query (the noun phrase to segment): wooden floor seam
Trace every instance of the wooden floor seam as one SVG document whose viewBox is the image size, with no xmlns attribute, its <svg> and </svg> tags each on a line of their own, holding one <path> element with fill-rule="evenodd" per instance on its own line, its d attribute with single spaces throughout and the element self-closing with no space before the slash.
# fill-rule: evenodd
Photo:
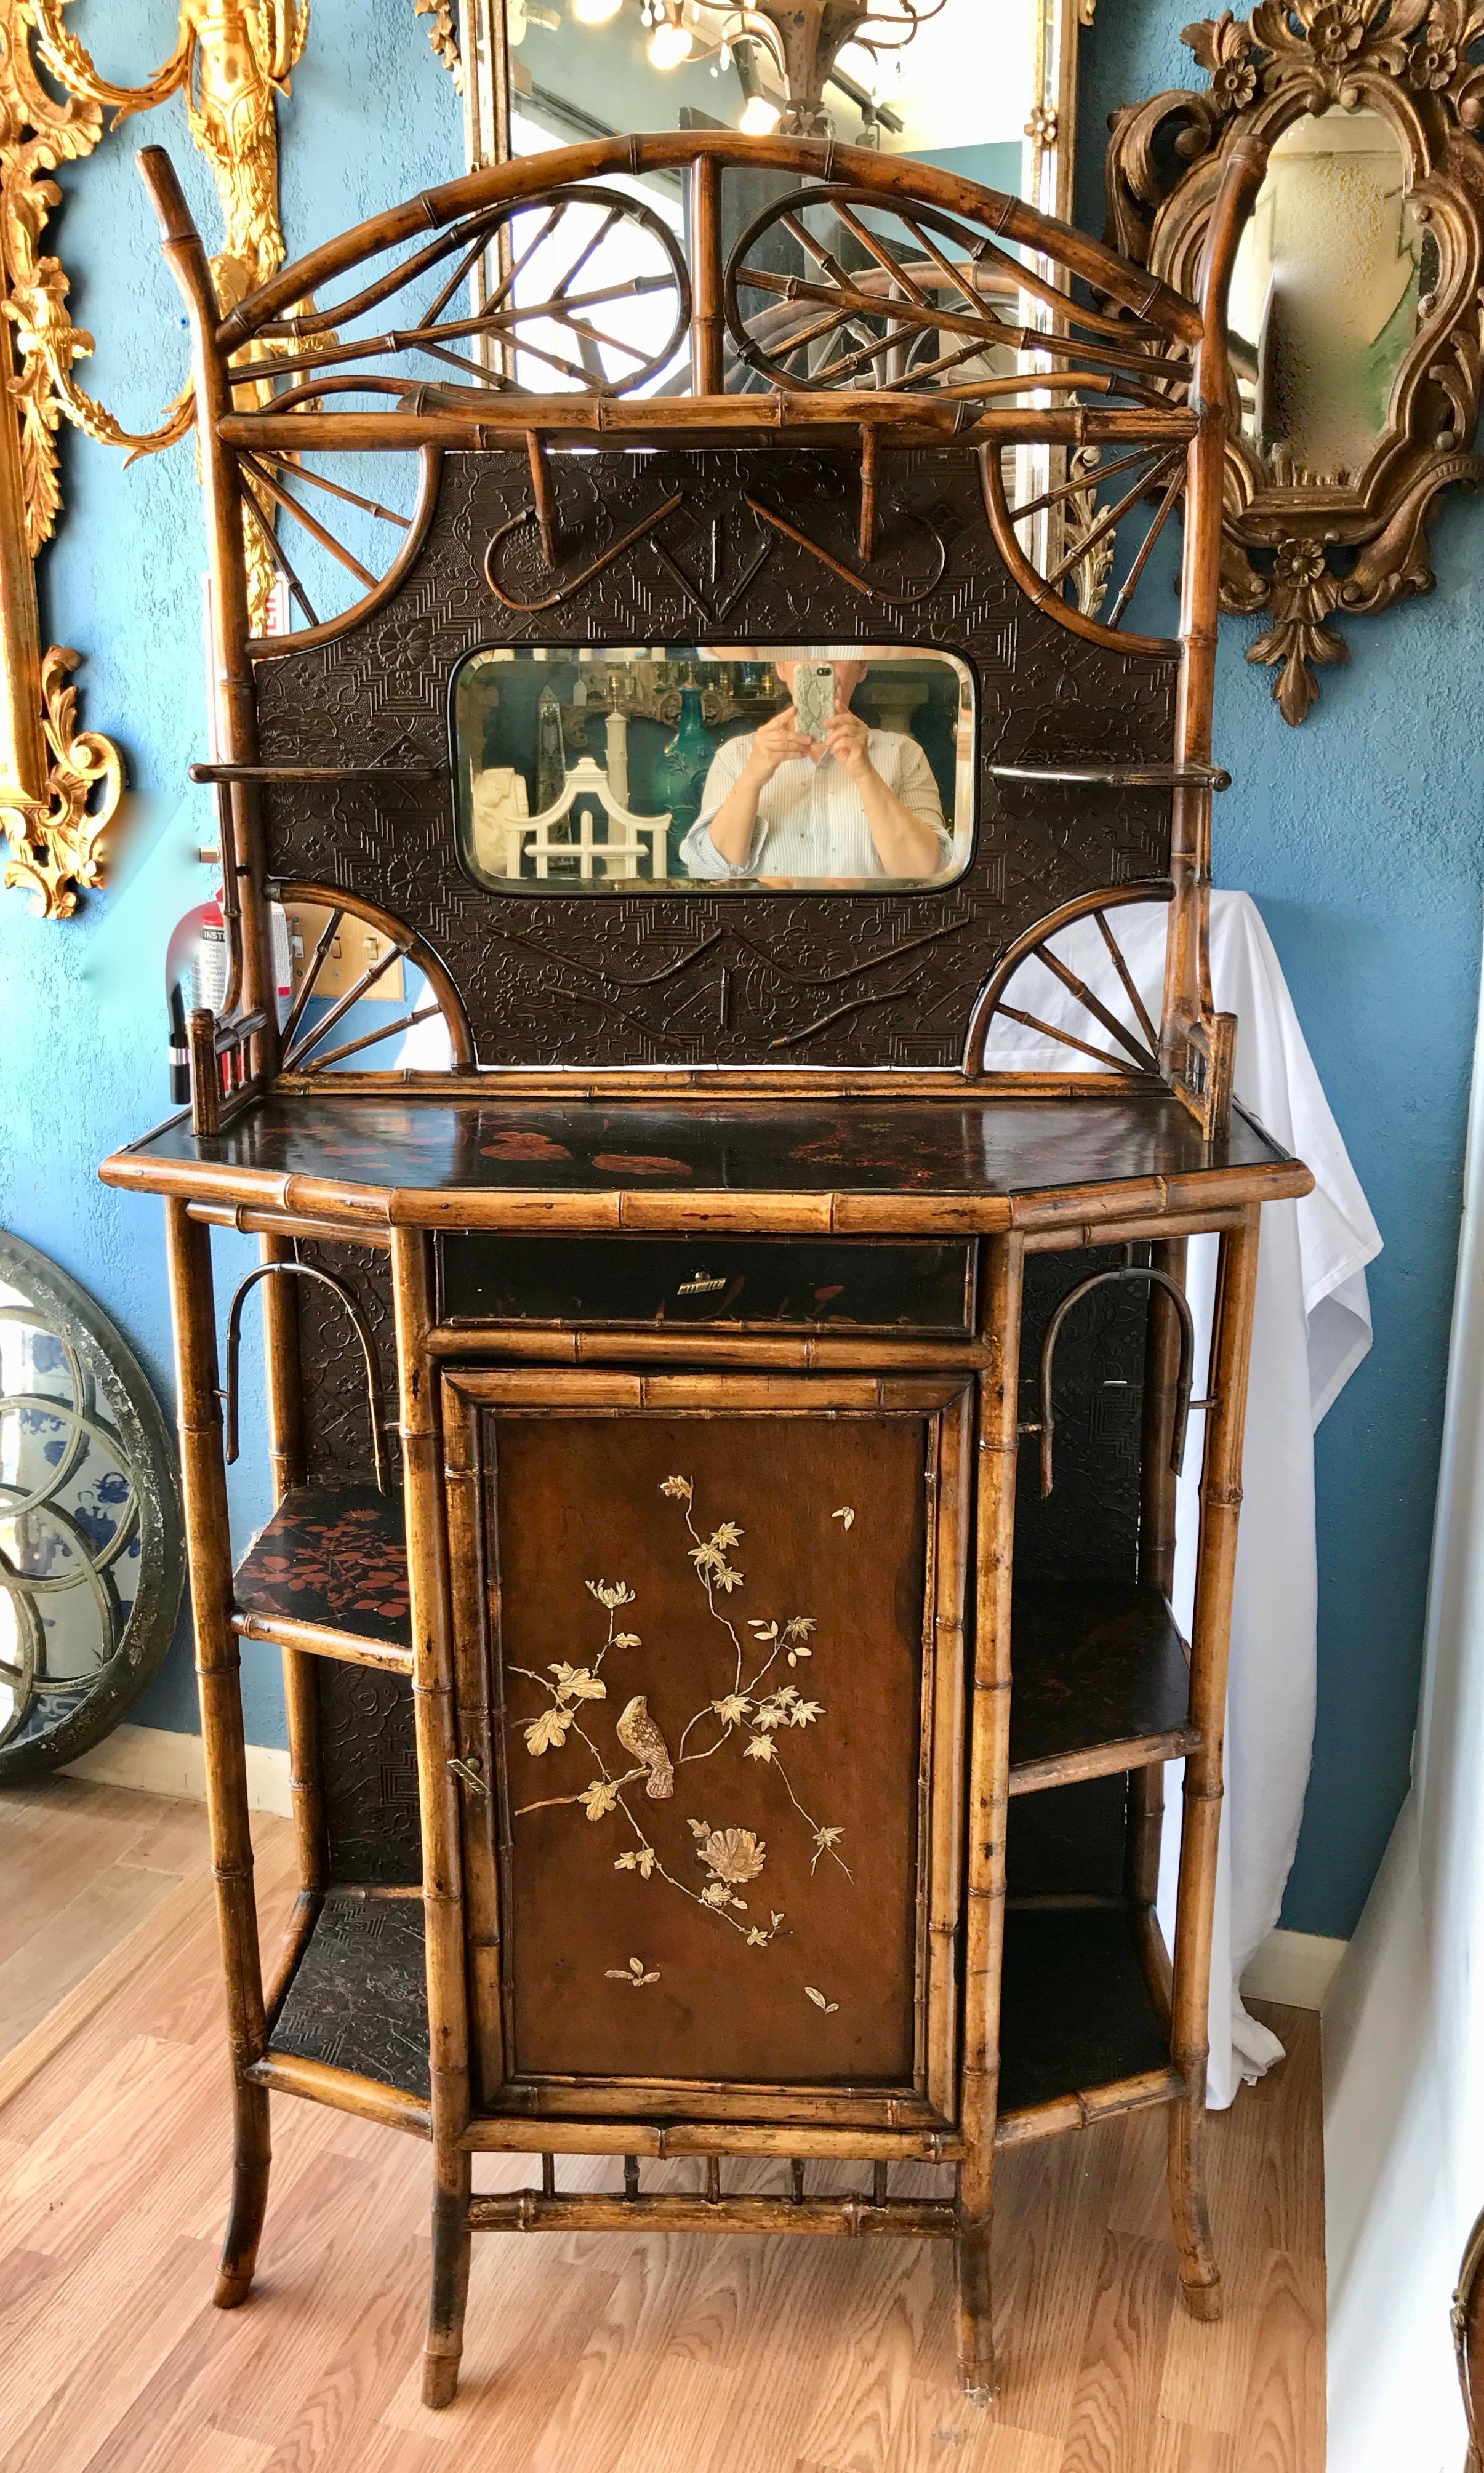
<svg viewBox="0 0 1484 2473">
<path fill-rule="evenodd" d="M 1312 2013 L 1263 2007 L 1289 2051 L 1285 2063 L 1209 2122 L 1212 2212 L 1228 2308 L 1219 2326 L 1197 2326 L 1182 2310 L 1164 2204 L 1162 2115 L 1137 2114 L 1001 2156 L 995 2231 L 1003 2392 L 988 2412 L 965 2401 L 952 2381 L 952 2268 L 944 2244 L 819 2243 L 639 2233 L 483 2234 L 475 2244 L 463 2379 L 455 2407 L 434 2415 L 418 2399 L 427 2259 L 424 2145 L 292 2098 L 275 2099 L 270 2208 L 253 2299 L 229 2315 L 209 2306 L 228 2184 L 230 2115 L 203 1807 L 60 1778 L 0 1796 L 0 1860 L 10 1893 L 0 1933 L 0 2333 L 8 2367 L 1 2473 L 1324 2473 L 1325 2287 L 1319 2026 Z M 290 1823 L 262 1817 L 254 1827 L 265 1946 L 272 1951 L 294 1893 Z M 562 2158 L 559 2185 L 578 2191 L 622 2187 L 619 2159 Z M 492 2193 L 523 2184 L 529 2157 L 478 2156 L 475 2186 Z M 689 2190 L 697 2166 L 646 2166 L 645 2188 Z M 936 2196 L 941 2177 L 927 2165 L 893 2173 L 904 2195 Z M 870 2167 L 819 2167 L 821 2187 L 869 2187 Z M 731 2165 L 737 2187 L 764 2189 L 772 2167 Z"/>
</svg>

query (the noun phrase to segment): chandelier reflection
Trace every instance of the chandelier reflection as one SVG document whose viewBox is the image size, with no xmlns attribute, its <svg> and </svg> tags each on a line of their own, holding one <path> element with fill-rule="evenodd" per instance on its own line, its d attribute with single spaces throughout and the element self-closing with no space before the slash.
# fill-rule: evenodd
<svg viewBox="0 0 1484 2473">
<path fill-rule="evenodd" d="M 709 61 L 719 73 L 734 68 L 745 99 L 739 124 L 747 133 L 829 134 L 831 125 L 823 95 L 832 82 L 862 110 L 869 131 L 880 118 L 895 126 L 895 116 L 878 107 L 876 90 L 883 58 L 903 51 L 923 25 L 941 13 L 947 0 L 753 0 L 753 5 L 733 5 L 733 0 L 639 0 L 639 22 L 648 31 L 648 60 L 660 73 Z M 569 0 L 570 16 L 579 27 L 608 25 L 625 10 L 629 0 Z M 842 65 L 840 55 L 850 47 L 865 79 Z"/>
</svg>

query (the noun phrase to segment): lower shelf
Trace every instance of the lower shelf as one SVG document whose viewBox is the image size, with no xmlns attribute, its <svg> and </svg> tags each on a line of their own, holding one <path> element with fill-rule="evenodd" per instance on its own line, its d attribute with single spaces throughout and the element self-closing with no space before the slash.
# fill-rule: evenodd
<svg viewBox="0 0 1484 2473">
<path fill-rule="evenodd" d="M 1103 2087 L 1169 2064 L 1168 2045 L 1149 1998 L 1127 1912 L 1122 1908 L 1012 1908 L 1006 1917 L 1001 2029 L 1000 2111 L 1014 2111 Z M 269 2052 L 323 2063 L 422 2099 L 430 2092 L 422 1909 L 419 1897 L 350 1890 L 329 1892 L 275 2025 Z"/>
<path fill-rule="evenodd" d="M 328 1893 L 270 2037 L 269 2052 L 317 2061 L 425 2099 L 430 2089 L 423 1915 L 420 1897 L 345 1890 Z"/>
<path fill-rule="evenodd" d="M 999 2110 L 1004 2115 L 1168 2067 L 1170 2045 L 1148 1994 L 1129 1911 L 1119 1905 L 1092 1909 L 1010 1908 L 1006 1915 L 1002 1978 Z"/>
</svg>

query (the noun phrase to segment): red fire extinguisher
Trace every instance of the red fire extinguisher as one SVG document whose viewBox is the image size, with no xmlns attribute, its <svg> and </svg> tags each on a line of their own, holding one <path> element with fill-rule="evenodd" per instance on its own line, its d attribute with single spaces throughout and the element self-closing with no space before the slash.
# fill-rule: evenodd
<svg viewBox="0 0 1484 2473">
<path fill-rule="evenodd" d="M 229 951 L 227 924 L 222 905 L 222 888 L 219 883 L 206 900 L 184 913 L 169 939 L 165 971 L 169 1025 L 170 1097 L 173 1105 L 186 1104 L 190 1097 L 186 1017 L 191 1011 L 204 1007 L 220 1017 L 227 984 Z M 280 1000 L 289 994 L 288 926 L 280 906 L 274 904 L 272 914 L 275 974 Z"/>
</svg>

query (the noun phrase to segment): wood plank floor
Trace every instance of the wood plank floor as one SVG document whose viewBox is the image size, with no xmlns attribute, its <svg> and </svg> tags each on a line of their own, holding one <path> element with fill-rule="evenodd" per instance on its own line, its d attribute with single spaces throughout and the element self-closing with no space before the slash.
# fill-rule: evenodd
<svg viewBox="0 0 1484 2473">
<path fill-rule="evenodd" d="M 944 2245 L 610 2235 L 476 2236 L 461 2398 L 438 2416 L 417 2401 L 426 2268 L 427 2153 L 421 2143 L 299 2101 L 274 2100 L 274 2186 L 254 2298 L 233 2315 L 208 2306 L 227 2188 L 227 2105 L 203 1819 L 200 1808 L 60 1779 L 0 1797 L 0 2473 L 1322 2473 L 1325 2453 L 1323 2205 L 1317 2020 L 1304 2012 L 1265 2011 L 1290 2047 L 1287 2064 L 1211 2125 L 1214 2222 L 1229 2305 L 1219 2327 L 1197 2327 L 1181 2310 L 1163 2204 L 1161 2123 L 1145 2115 L 1011 2154 L 1002 2165 L 995 2247 L 1004 2392 L 989 2413 L 965 2404 L 952 2382 L 950 2263 Z M 260 1900 L 267 1927 L 287 1911 L 289 1825 L 258 1823 Z M 562 2163 L 561 2186 L 618 2186 L 618 2168 Z M 479 2158 L 477 2186 L 519 2186 L 526 2164 Z M 685 2185 L 696 2168 L 646 2168 L 646 2186 Z"/>
</svg>

